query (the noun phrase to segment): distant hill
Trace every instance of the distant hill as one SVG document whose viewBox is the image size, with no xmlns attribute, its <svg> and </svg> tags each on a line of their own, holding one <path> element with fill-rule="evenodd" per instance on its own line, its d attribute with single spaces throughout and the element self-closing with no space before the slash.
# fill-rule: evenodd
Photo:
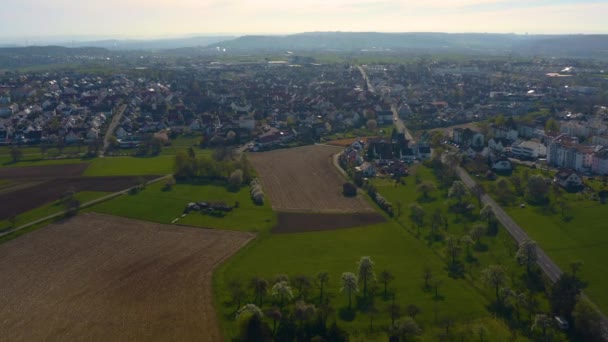
<svg viewBox="0 0 608 342">
<path fill-rule="evenodd" d="M 463 33 L 459 34 L 437 33 L 388 33 L 366 32 L 314 32 L 280 36 L 245 36 L 215 44 L 228 50 L 297 51 L 338 51 L 387 50 L 419 52 L 446 52 L 450 53 L 461 52 L 492 54 L 532 54 L 587 57 L 599 55 L 608 56 L 608 35 L 531 35 L 497 34 Z"/>
<path fill-rule="evenodd" d="M 53 57 L 74 56 L 105 56 L 110 54 L 109 50 L 101 48 L 92 47 L 72 48 L 68 48 L 60 46 L 30 46 L 26 47 L 10 47 L 0 48 L 0 55 L 7 56 L 7 55 L 16 56 L 49 56 Z"/>
<path fill-rule="evenodd" d="M 148 40 L 105 40 L 82 42 L 64 43 L 58 45 L 73 47 L 99 47 L 111 50 L 163 50 L 185 48 L 203 46 L 207 46 L 218 42 L 230 40 L 236 38 L 233 36 L 196 36 L 197 37 Z"/>
</svg>

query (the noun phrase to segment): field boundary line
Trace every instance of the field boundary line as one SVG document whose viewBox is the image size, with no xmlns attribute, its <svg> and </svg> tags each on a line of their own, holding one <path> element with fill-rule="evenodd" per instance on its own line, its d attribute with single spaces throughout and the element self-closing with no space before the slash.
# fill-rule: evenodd
<svg viewBox="0 0 608 342">
<path fill-rule="evenodd" d="M 36 220 L 2 233 L 0 233 L 0 238 L 1 238 L 19 231 L 55 218 L 66 214 L 67 210 L 61 211 Z M 120 191 L 112 193 L 85 203 L 80 206 L 80 209 L 86 208 L 115 198 L 125 194 L 137 187 L 137 185 Z M 146 182 L 146 185 L 150 185 L 157 182 L 161 181 L 167 178 L 172 175 L 166 175 Z"/>
</svg>

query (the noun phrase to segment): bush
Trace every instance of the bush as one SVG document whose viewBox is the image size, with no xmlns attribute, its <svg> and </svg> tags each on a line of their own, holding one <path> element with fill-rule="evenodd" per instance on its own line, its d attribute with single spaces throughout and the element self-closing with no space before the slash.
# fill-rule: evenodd
<svg viewBox="0 0 608 342">
<path fill-rule="evenodd" d="M 239 189 L 243 181 L 243 171 L 239 169 L 237 169 L 231 173 L 229 179 L 228 178 L 229 183 L 229 189 L 235 191 Z"/>
<path fill-rule="evenodd" d="M 260 206 L 264 204 L 264 194 L 262 190 L 262 186 L 257 178 L 250 183 L 251 190 L 250 188 L 250 194 L 253 201 L 256 205 L 260 205 Z"/>
<path fill-rule="evenodd" d="M 347 182 L 343 184 L 343 195 L 347 197 L 355 197 L 357 194 L 357 187 L 353 184 L 349 182 Z"/>
</svg>

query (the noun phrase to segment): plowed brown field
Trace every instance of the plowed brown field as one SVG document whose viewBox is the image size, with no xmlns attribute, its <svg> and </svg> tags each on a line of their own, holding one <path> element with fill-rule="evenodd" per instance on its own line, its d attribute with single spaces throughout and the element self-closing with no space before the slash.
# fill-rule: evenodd
<svg viewBox="0 0 608 342">
<path fill-rule="evenodd" d="M 55 224 L 0 245 L 0 330 L 4 341 L 76 340 L 103 341 L 216 341 L 221 339 L 212 299 L 211 275 L 214 268 L 253 238 L 253 234 L 164 225 L 97 214 L 84 214 L 70 220 Z"/>
<path fill-rule="evenodd" d="M 342 148 L 323 145 L 314 145 L 296 148 L 249 154 L 249 157 L 260 177 L 264 191 L 269 198 L 273 208 L 280 211 L 319 212 L 368 212 L 373 210 L 369 203 L 360 197 L 348 198 L 342 195 L 342 185 L 346 181 L 333 166 L 331 157 L 335 154 L 341 152 Z"/>
</svg>

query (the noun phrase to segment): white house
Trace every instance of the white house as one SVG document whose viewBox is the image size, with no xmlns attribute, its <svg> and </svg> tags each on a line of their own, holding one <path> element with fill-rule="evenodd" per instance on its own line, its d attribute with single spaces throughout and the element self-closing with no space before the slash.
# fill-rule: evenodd
<svg viewBox="0 0 608 342">
<path fill-rule="evenodd" d="M 573 170 L 567 169 L 562 169 L 555 175 L 554 182 L 558 183 L 561 187 L 568 188 L 579 187 L 583 185 L 583 181 L 581 177 Z"/>
<path fill-rule="evenodd" d="M 547 150 L 544 144 L 532 141 L 525 141 L 518 141 L 513 144 L 511 150 L 514 155 L 518 157 L 530 158 L 535 159 L 541 157 L 547 156 Z"/>
<path fill-rule="evenodd" d="M 373 177 L 376 175 L 376 171 L 375 166 L 368 162 L 365 162 L 359 166 L 355 168 L 356 171 L 360 171 L 364 177 Z"/>
</svg>

